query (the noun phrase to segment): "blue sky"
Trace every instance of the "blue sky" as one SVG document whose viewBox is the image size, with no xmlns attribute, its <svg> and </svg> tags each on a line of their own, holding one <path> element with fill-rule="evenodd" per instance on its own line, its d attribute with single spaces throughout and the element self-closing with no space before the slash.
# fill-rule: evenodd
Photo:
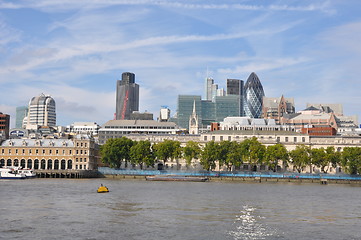
<svg viewBox="0 0 361 240">
<path fill-rule="evenodd" d="M 234 0 L 184 0 L 180 1 L 126 0 L 89 0 L 85 1 L 61 0 L 0 1 L 0 111 L 11 115 L 15 120 L 15 107 L 27 104 L 32 97 L 43 93 L 51 95 L 57 103 L 57 124 L 68 125 L 76 121 L 94 121 L 101 125 L 112 118 L 115 111 L 115 86 L 122 73 L 128 71 L 136 74 L 136 81 L 140 86 L 140 111 L 152 112 L 156 118 L 162 105 L 167 105 L 175 114 L 178 94 L 190 94 L 203 95 L 205 76 L 211 77 L 223 88 L 227 78 L 247 79 L 251 72 L 256 72 L 262 83 L 267 97 L 294 97 L 297 110 L 303 110 L 308 102 L 332 103 L 343 103 L 344 115 L 361 115 L 360 77 L 361 73 L 361 1 L 357 0 L 250 1 Z"/>
</svg>

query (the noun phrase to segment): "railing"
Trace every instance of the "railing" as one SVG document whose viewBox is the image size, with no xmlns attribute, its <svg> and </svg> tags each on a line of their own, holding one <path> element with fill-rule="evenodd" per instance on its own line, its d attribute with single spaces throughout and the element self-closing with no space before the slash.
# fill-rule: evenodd
<svg viewBox="0 0 361 240">
<path fill-rule="evenodd" d="M 255 177 L 264 178 L 269 178 L 292 179 L 321 179 L 338 180 L 342 180 L 361 181 L 361 175 L 334 174 L 313 174 L 297 173 L 289 172 L 285 173 L 265 172 L 229 172 L 219 171 L 221 172 L 213 171 L 179 171 L 157 170 L 142 170 L 120 169 L 115 169 L 104 167 L 99 167 L 98 170 L 101 174 L 108 175 L 124 175 L 139 176 L 162 175 L 167 175 L 190 176 L 215 177 L 236 177 L 257 178 Z"/>
</svg>

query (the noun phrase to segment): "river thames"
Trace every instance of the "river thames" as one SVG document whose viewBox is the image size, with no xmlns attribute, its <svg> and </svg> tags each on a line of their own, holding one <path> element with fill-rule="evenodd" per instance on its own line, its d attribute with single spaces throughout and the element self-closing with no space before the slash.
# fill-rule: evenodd
<svg viewBox="0 0 361 240">
<path fill-rule="evenodd" d="M 357 186 L 337 184 L 320 185 L 316 184 L 281 183 L 210 182 L 150 182 L 142 180 L 85 179 L 30 179 L 26 180 L 0 180 L 1 195 L 0 200 L 1 218 L 0 239 L 146 239 L 159 239 L 163 240 L 178 239 L 237 239 L 361 239 L 361 187 Z M 97 188 L 101 183 L 109 188 L 109 193 L 96 193 Z"/>
</svg>

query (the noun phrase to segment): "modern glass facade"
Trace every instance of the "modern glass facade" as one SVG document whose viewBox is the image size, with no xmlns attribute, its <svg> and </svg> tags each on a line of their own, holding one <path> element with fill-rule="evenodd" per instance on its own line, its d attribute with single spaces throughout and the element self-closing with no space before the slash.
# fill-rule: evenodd
<svg viewBox="0 0 361 240">
<path fill-rule="evenodd" d="M 23 126 L 23 122 L 24 118 L 28 115 L 28 106 L 21 106 L 16 108 L 16 117 L 15 128 L 22 128 Z"/>
<path fill-rule="evenodd" d="M 177 125 L 181 128 L 189 128 L 189 121 L 191 114 L 192 116 L 194 102 L 195 102 L 196 108 L 196 113 L 199 117 L 199 122 L 203 121 L 201 119 L 201 115 L 202 117 L 201 110 L 201 96 L 197 95 L 179 95 L 178 98 L 178 106 Z"/>
<path fill-rule="evenodd" d="M 217 96 L 215 100 L 215 122 L 220 122 L 224 120 L 224 118 L 234 116 L 240 116 L 240 96 L 238 95 L 230 95 L 228 96 Z"/>
<path fill-rule="evenodd" d="M 252 72 L 248 78 L 246 83 L 244 87 L 244 111 L 246 116 L 252 118 L 261 118 L 262 112 L 263 95 L 264 96 L 265 96 L 263 88 L 261 83 L 257 75 L 253 72 Z"/>
<path fill-rule="evenodd" d="M 196 105 L 196 114 L 198 115 L 198 119 L 201 126 L 209 125 L 213 122 L 218 122 L 223 121 L 224 117 L 235 116 L 239 116 L 240 108 L 240 101 L 238 95 L 224 96 L 216 96 L 214 102 L 210 101 L 201 100 L 201 96 L 195 95 L 178 95 L 178 110 L 177 123 L 180 128 L 189 128 L 189 119 L 192 114 L 194 101 Z"/>
<path fill-rule="evenodd" d="M 244 92 L 244 82 L 243 80 L 235 79 L 227 79 L 227 95 L 238 95 L 239 97 L 240 112 L 240 116 L 244 116 L 243 96 Z"/>
</svg>

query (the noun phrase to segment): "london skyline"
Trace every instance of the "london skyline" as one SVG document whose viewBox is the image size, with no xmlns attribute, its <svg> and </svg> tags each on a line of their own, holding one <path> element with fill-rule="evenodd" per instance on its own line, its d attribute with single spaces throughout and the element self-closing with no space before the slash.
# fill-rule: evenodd
<svg viewBox="0 0 361 240">
<path fill-rule="evenodd" d="M 139 86 L 139 110 L 152 112 L 156 118 L 162 105 L 168 105 L 174 115 L 177 108 L 177 96 L 181 94 L 203 94 L 205 77 L 210 77 L 224 89 L 227 77 L 245 81 L 252 71 L 260 77 L 266 97 L 294 97 L 297 111 L 304 109 L 308 102 L 333 103 L 343 104 L 345 115 L 361 115 L 361 99 L 358 88 L 361 71 L 358 65 L 361 59 L 360 36 L 361 19 L 358 15 L 361 5 L 359 1 L 286 1 L 243 1 L 239 3 L 232 1 L 149 1 L 90 1 L 84 2 L 39 0 L 35 1 L 1 1 L 0 6 L 0 73 L 0 111 L 11 115 L 12 127 L 15 119 L 15 108 L 27 104 L 31 98 L 42 93 L 51 95 L 56 102 L 57 120 L 58 125 L 66 125 L 79 121 L 93 121 L 102 124 L 113 118 L 115 111 L 116 81 L 121 79 L 122 72 L 134 72 Z"/>
</svg>

